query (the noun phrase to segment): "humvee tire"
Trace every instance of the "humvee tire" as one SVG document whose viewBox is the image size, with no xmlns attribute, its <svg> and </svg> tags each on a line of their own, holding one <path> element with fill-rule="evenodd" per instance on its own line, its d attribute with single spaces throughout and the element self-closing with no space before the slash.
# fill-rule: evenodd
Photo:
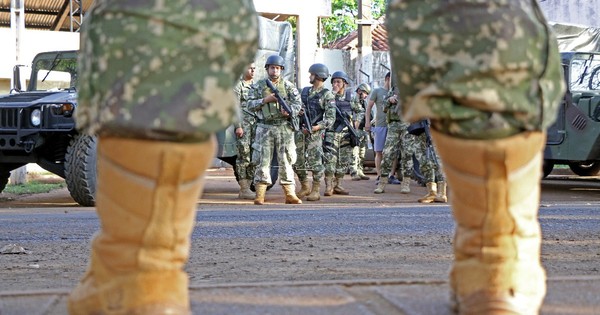
<svg viewBox="0 0 600 315">
<path fill-rule="evenodd" d="M 80 134 L 74 137 L 69 144 L 65 158 L 65 180 L 71 196 L 76 202 L 83 206 L 95 206 L 96 179 L 97 171 L 96 167 L 97 149 L 97 138 L 92 136 Z"/>
</svg>

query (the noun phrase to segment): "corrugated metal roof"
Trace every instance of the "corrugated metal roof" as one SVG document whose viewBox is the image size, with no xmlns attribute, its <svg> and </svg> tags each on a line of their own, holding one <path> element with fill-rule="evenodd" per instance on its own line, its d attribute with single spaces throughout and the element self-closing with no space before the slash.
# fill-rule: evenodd
<svg viewBox="0 0 600 315">
<path fill-rule="evenodd" d="M 25 28 L 32 29 L 62 31 L 71 31 L 71 20 L 70 16 L 71 6 L 71 0 L 25 0 Z M 11 19 L 10 16 L 11 4 L 11 0 L 0 0 L 0 27 L 10 28 Z M 94 1 L 92 0 L 81 0 L 80 2 L 84 13 L 86 12 Z M 74 13 L 76 20 L 80 20 L 80 13 Z M 79 7 L 74 0 L 74 8 Z M 78 29 L 78 25 L 74 24 L 74 30 Z"/>
</svg>

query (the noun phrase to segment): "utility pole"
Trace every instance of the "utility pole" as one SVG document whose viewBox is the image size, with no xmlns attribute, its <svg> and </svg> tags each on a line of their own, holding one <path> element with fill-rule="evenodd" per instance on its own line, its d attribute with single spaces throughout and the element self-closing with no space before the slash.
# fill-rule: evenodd
<svg viewBox="0 0 600 315">
<path fill-rule="evenodd" d="M 364 82 L 371 85 L 372 80 L 373 64 L 372 35 L 371 33 L 373 21 L 371 8 L 372 4 L 372 0 L 358 0 L 358 38 L 358 43 L 357 47 L 358 51 L 358 60 L 356 63 L 357 85 Z"/>
<path fill-rule="evenodd" d="M 11 30 L 15 40 L 15 64 L 21 64 L 21 48 L 22 38 L 24 33 L 25 27 L 25 9 L 24 0 L 11 0 Z M 10 181 L 11 184 L 24 184 L 26 181 L 26 166 L 18 168 L 11 172 Z M 13 78 L 11 78 L 11 89 L 14 85 Z"/>
</svg>

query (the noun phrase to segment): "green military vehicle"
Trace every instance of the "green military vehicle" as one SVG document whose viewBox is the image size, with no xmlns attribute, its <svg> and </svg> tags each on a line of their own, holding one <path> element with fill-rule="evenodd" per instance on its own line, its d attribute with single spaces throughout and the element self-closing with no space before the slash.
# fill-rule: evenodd
<svg viewBox="0 0 600 315">
<path fill-rule="evenodd" d="M 0 96 L 0 192 L 4 189 L 9 179 L 11 171 L 29 163 L 35 163 L 46 170 L 65 179 L 69 191 L 74 200 L 84 206 L 93 206 L 95 202 L 96 176 L 96 138 L 78 133 L 75 128 L 73 114 L 77 106 L 77 92 L 75 87 L 77 80 L 77 51 L 56 51 L 40 53 L 33 59 L 29 81 L 26 91 L 21 89 L 21 74 L 22 66 L 16 66 L 14 72 L 14 86 L 9 95 Z"/>
<path fill-rule="evenodd" d="M 594 176 L 600 174 L 600 53 L 576 52 L 562 52 L 561 56 L 567 88 L 565 96 L 558 110 L 557 120 L 548 130 L 548 136 L 544 154 L 544 164 L 543 169 L 544 177 L 549 175 L 555 165 L 560 164 L 568 165 L 575 174 L 582 176 Z"/>
</svg>

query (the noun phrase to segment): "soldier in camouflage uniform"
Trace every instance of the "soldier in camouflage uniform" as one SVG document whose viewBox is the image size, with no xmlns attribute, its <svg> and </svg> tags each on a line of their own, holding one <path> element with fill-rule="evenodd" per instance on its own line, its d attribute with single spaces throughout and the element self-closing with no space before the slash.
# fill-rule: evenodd
<svg viewBox="0 0 600 315">
<path fill-rule="evenodd" d="M 263 205 L 267 186 L 272 183 L 270 174 L 272 155 L 276 153 L 279 166 L 279 180 L 286 196 L 285 203 L 290 204 L 302 204 L 301 200 L 295 195 L 295 184 L 294 173 L 292 165 L 296 162 L 296 150 L 294 138 L 294 132 L 289 121 L 296 119 L 301 107 L 300 95 L 294 84 L 282 78 L 281 74 L 284 69 L 284 59 L 278 55 L 272 55 L 267 58 L 265 65 L 268 77 L 259 81 L 253 85 L 249 92 L 249 99 L 247 103 L 247 109 L 256 113 L 258 117 L 256 131 L 256 136 L 253 146 L 253 162 L 256 166 L 254 181 L 256 193 L 254 204 Z M 267 85 L 266 80 L 270 80 L 279 93 L 280 97 L 288 104 L 292 113 L 287 113 L 278 101 L 273 92 Z"/>
<path fill-rule="evenodd" d="M 255 166 L 251 163 L 252 145 L 255 137 L 256 121 L 256 116 L 246 108 L 246 102 L 248 99 L 248 92 L 252 84 L 255 71 L 255 64 L 251 63 L 234 89 L 236 95 L 241 107 L 240 113 L 241 117 L 240 121 L 235 124 L 235 128 L 237 151 L 236 163 L 235 167 L 238 178 L 240 189 L 238 197 L 241 199 L 254 199 L 255 195 L 250 188 L 254 175 Z"/>
<path fill-rule="evenodd" d="M 69 297 L 68 306 L 70 314 L 191 314 L 188 293 L 188 278 L 183 268 L 188 259 L 191 233 L 194 226 L 197 200 L 202 190 L 204 172 L 214 158 L 215 148 L 214 133 L 230 125 L 238 108 L 232 85 L 252 59 L 257 47 L 258 23 L 252 2 L 247 0 L 232 0 L 225 5 L 212 1 L 156 1 L 98 0 L 88 14 L 82 28 L 79 82 L 79 105 L 76 112 L 77 123 L 82 132 L 98 135 L 98 149 L 96 205 L 101 228 L 92 242 L 91 257 L 87 273 Z"/>
<path fill-rule="evenodd" d="M 393 87 L 388 93 L 386 101 L 383 110 L 386 115 L 387 127 L 387 132 L 383 152 L 383 158 L 381 166 L 381 178 L 387 178 L 392 171 L 392 166 L 399 164 L 395 161 L 400 161 L 400 170 L 403 176 L 401 184 L 401 193 L 409 193 L 411 189 L 409 185 L 413 167 L 412 156 L 415 150 L 415 140 L 413 135 L 409 134 L 407 128 L 410 125 L 402 120 L 399 111 L 397 88 Z M 374 191 L 375 194 L 380 194 L 385 192 L 385 187 L 388 181 L 384 180 L 380 180 L 377 187 Z"/>
<path fill-rule="evenodd" d="M 358 123 L 355 127 L 356 131 L 359 136 L 359 145 L 354 148 L 352 154 L 352 162 L 350 172 L 353 181 L 365 180 L 369 180 L 369 177 L 364 174 L 364 160 L 367 149 L 368 149 L 369 135 L 364 129 L 365 123 L 365 112 L 368 96 L 371 90 L 370 85 L 363 83 L 357 87 L 355 96 L 352 98 L 353 106 L 356 110 L 353 112 L 353 116 Z"/>
<path fill-rule="evenodd" d="M 375 163 L 377 174 L 376 184 L 379 184 L 381 169 L 381 165 L 383 158 L 383 151 L 387 130 L 386 116 L 383 110 L 387 96 L 391 87 L 391 74 L 389 71 L 385 77 L 384 86 L 382 87 L 375 88 L 369 96 L 369 102 L 365 114 L 365 131 L 371 133 L 374 140 L 373 147 Z M 373 118 L 371 114 L 373 106 L 375 106 L 375 115 L 374 120 L 375 124 L 372 129 L 371 121 Z"/>
<path fill-rule="evenodd" d="M 465 314 L 538 314 L 545 294 L 545 272 L 540 263 L 541 234 L 537 214 L 539 205 L 542 152 L 545 142 L 545 129 L 555 120 L 558 104 L 565 91 L 556 40 L 547 25 L 536 1 L 498 0 L 484 1 L 462 0 L 447 1 L 431 0 L 391 0 L 388 5 L 386 21 L 393 64 L 398 79 L 404 118 L 411 122 L 430 117 L 433 137 L 440 155 L 451 192 L 450 200 L 457 225 L 454 241 L 455 258 L 450 276 L 453 302 L 457 313 Z"/>
<path fill-rule="evenodd" d="M 352 156 L 353 147 L 350 140 L 350 134 L 342 119 L 348 121 L 348 117 L 352 117 L 352 112 L 360 109 L 352 107 L 356 105 L 351 102 L 352 98 L 352 92 L 346 88 L 350 81 L 346 73 L 342 71 L 337 71 L 332 74 L 331 81 L 333 88 L 337 110 L 336 118 L 334 124 L 326 131 L 324 140 L 325 174 L 325 181 L 326 187 L 324 195 L 331 196 L 334 194 L 349 195 L 349 193 L 341 184 L 344 176 L 350 165 L 353 163 Z M 353 118 L 349 123 L 356 125 L 358 123 Z"/>
<path fill-rule="evenodd" d="M 434 202 L 447 203 L 446 189 L 446 181 L 442 169 L 439 157 L 429 133 L 429 123 L 427 120 L 423 120 L 418 122 L 423 129 L 418 135 L 413 136 L 414 140 L 414 153 L 416 158 L 419 163 L 420 169 L 426 184 L 427 189 L 427 193 L 424 197 L 417 199 L 421 203 L 429 203 Z"/>
<path fill-rule="evenodd" d="M 301 98 L 303 105 L 303 110 L 310 121 L 310 126 L 302 125 L 302 129 L 296 133 L 297 160 L 294 169 L 298 177 L 301 184 L 301 190 L 296 194 L 300 198 L 307 196 L 307 201 L 316 201 L 320 199 L 320 183 L 323 177 L 325 169 L 323 162 L 323 137 L 326 129 L 332 126 L 335 120 L 336 113 L 334 96 L 328 89 L 324 88 L 324 82 L 329 76 L 329 70 L 324 64 L 316 63 L 309 68 L 311 86 L 303 88 L 301 94 Z M 313 182 L 311 187 L 308 180 L 308 170 L 312 171 L 312 176 Z"/>
</svg>

